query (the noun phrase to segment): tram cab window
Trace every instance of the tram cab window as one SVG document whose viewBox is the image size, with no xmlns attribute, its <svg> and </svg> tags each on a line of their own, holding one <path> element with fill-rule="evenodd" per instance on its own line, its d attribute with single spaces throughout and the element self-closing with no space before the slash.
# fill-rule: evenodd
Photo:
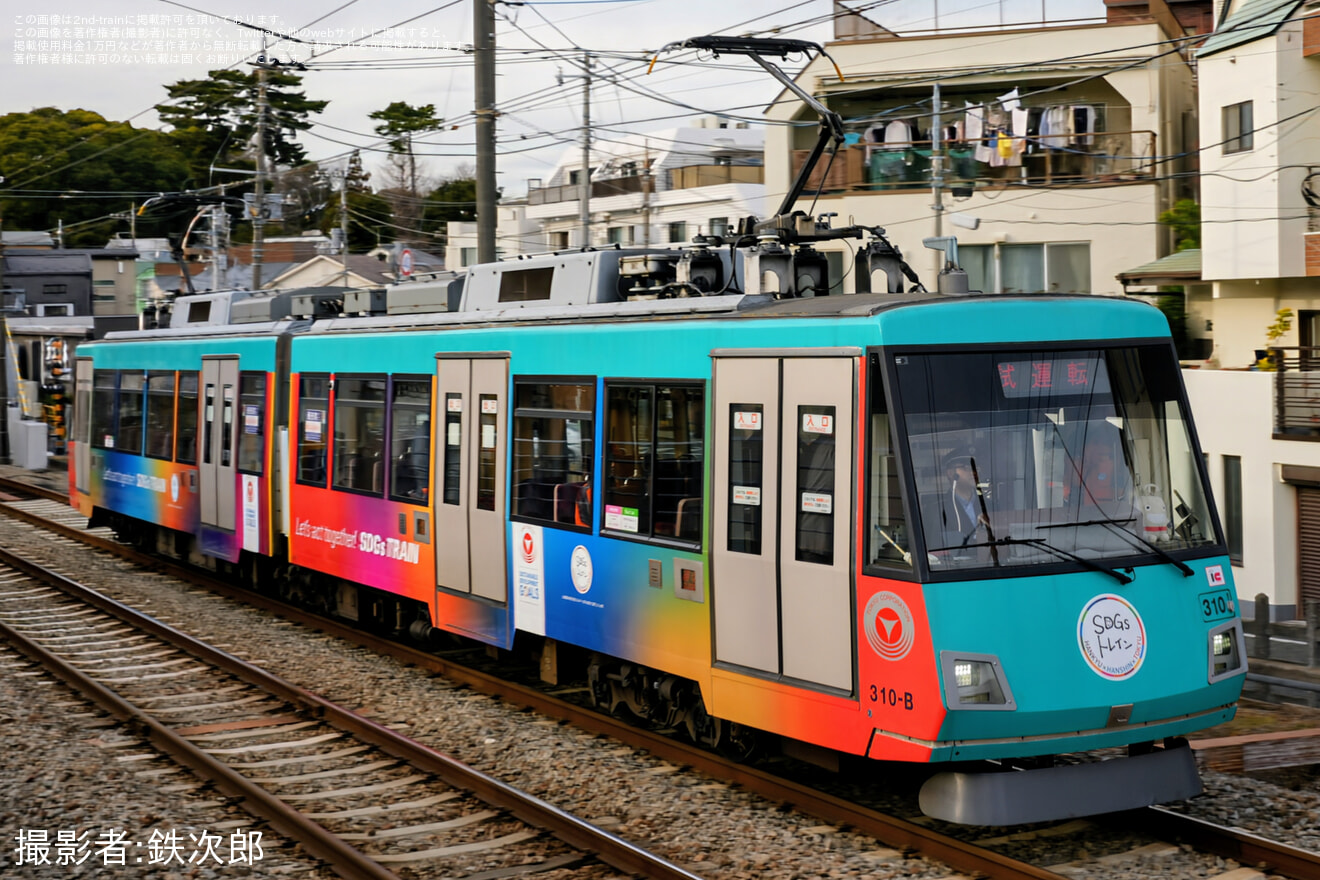
<svg viewBox="0 0 1320 880">
<path fill-rule="evenodd" d="M 704 438 L 704 389 L 700 384 L 684 383 L 665 384 L 609 382 L 606 388 L 606 453 L 603 480 L 604 530 L 642 538 L 659 538 L 700 543 L 702 533 Z"/>
<path fill-rule="evenodd" d="M 392 385 L 391 408 L 391 473 L 390 497 L 394 500 L 415 504 L 422 504 L 428 502 L 430 491 L 430 461 L 431 381 L 429 377 L 396 377 Z"/>
<path fill-rule="evenodd" d="M 374 377 L 336 377 L 333 428 L 334 434 L 332 487 L 339 489 L 371 494 L 382 494 L 384 487 L 384 436 L 386 380 L 384 376 Z"/>
<path fill-rule="evenodd" d="M 118 424 L 115 433 L 115 448 L 121 451 L 140 455 L 142 449 L 144 390 L 144 373 L 137 371 L 123 371 L 120 375 L 119 391 L 117 397 Z"/>
<path fill-rule="evenodd" d="M 260 475 L 264 472 L 265 451 L 266 377 L 264 372 L 243 371 L 240 375 L 239 407 L 238 469 L 245 474 Z"/>
<path fill-rule="evenodd" d="M 866 561 L 868 565 L 908 569 L 912 568 L 911 537 L 905 512 L 891 418 L 880 371 L 878 355 L 871 358 L 871 373 L 869 383 L 869 421 L 868 432 L 866 504 L 868 520 Z"/>
<path fill-rule="evenodd" d="M 172 371 L 152 371 L 147 374 L 147 407 L 146 456 L 168 461 L 173 457 L 175 408 L 175 384 L 176 374 Z"/>
<path fill-rule="evenodd" d="M 301 374 L 299 378 L 299 402 L 297 436 L 297 482 L 324 487 L 326 483 L 327 431 L 329 424 L 329 376 L 325 374 Z"/>
<path fill-rule="evenodd" d="M 1152 556 L 1154 546 L 1168 554 L 1221 544 L 1209 517 L 1204 470 L 1192 440 L 1172 350 L 1165 344 L 1078 350 L 1037 350 L 891 355 L 898 403 L 903 409 L 926 556 L 933 573 L 1002 567 L 1076 564 L 1076 556 L 1113 567 L 1132 557 Z"/>
<path fill-rule="evenodd" d="M 560 528 L 590 530 L 593 520 L 595 380 L 546 382 L 515 378 L 512 455 L 513 515 L 515 519 L 544 522 Z"/>
<path fill-rule="evenodd" d="M 195 464 L 197 457 L 197 434 L 199 399 L 199 375 L 197 371 L 184 371 L 179 373 L 178 392 L 177 426 L 175 441 L 175 458 L 179 463 Z"/>
<path fill-rule="evenodd" d="M 90 431 L 91 444 L 94 448 L 111 449 L 115 448 L 115 439 L 114 432 L 116 393 L 118 373 L 112 370 L 94 370 Z"/>
</svg>

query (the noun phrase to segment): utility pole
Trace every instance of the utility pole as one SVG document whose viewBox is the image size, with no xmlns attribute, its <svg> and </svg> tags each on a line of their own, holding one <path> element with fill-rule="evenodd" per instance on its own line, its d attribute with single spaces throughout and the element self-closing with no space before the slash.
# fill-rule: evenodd
<svg viewBox="0 0 1320 880">
<path fill-rule="evenodd" d="M 267 99 L 267 87 L 266 72 L 268 62 L 266 56 L 266 41 L 263 33 L 261 58 L 257 66 L 258 84 L 257 119 L 256 137 L 257 141 L 257 162 L 255 186 L 255 215 L 253 221 L 252 268 L 252 290 L 261 290 L 264 247 L 265 206 L 265 184 L 266 166 L 265 143 Z"/>
<path fill-rule="evenodd" d="M 475 74 L 476 164 L 477 256 L 479 264 L 494 262 L 496 257 L 496 212 L 495 121 L 496 117 L 494 0 L 474 0 L 474 38 Z"/>
<path fill-rule="evenodd" d="M 591 124 L 590 118 L 591 68 L 591 58 L 589 53 L 584 53 L 583 60 L 583 121 L 582 144 L 582 164 L 580 186 L 580 222 L 582 229 L 582 243 L 583 247 L 592 245 L 591 234 L 590 194 L 591 196 L 590 163 Z"/>
<path fill-rule="evenodd" d="M 348 243 L 349 221 L 347 194 L 347 187 L 348 173 L 346 169 L 341 180 L 340 199 L 340 218 L 343 282 L 344 286 L 348 286 Z"/>
<path fill-rule="evenodd" d="M 650 247 L 650 225 L 651 221 L 650 198 L 652 183 L 650 173 L 649 138 L 644 143 L 644 151 L 641 187 L 642 189 L 643 247 Z"/>
<path fill-rule="evenodd" d="M 933 87 L 932 146 L 931 162 L 934 221 L 934 237 L 942 237 L 942 216 L 945 209 L 942 202 L 943 170 L 941 105 L 940 89 L 938 82 Z M 945 269 L 945 251 L 935 249 L 936 261 L 936 277 Z"/>
</svg>

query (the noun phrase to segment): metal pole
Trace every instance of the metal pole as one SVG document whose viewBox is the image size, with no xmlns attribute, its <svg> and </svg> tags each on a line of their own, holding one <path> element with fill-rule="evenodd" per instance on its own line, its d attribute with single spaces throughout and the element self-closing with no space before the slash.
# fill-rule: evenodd
<svg viewBox="0 0 1320 880">
<path fill-rule="evenodd" d="M 591 59 L 589 54 L 584 53 L 583 70 L 583 121 L 582 144 L 582 165 L 580 185 L 580 222 L 582 230 L 582 246 L 592 245 L 590 203 L 591 190 L 590 169 L 590 125 Z"/>
<path fill-rule="evenodd" d="M 942 237 L 942 217 L 944 210 L 942 199 L 943 171 L 941 101 L 939 84 L 935 83 L 933 91 L 932 143 L 931 165 L 934 220 L 934 236 Z M 936 250 L 936 276 L 945 268 L 945 251 Z"/>
<path fill-rule="evenodd" d="M 347 170 L 341 180 L 340 207 L 340 222 L 341 234 L 343 285 L 348 287 L 348 258 L 349 248 L 348 244 L 349 226 L 349 219 L 347 197 Z"/>
<path fill-rule="evenodd" d="M 265 142 L 267 97 L 266 62 L 266 42 L 263 34 L 262 47 L 262 60 L 257 69 L 258 81 L 257 124 L 257 164 L 255 186 L 255 210 L 252 252 L 252 290 L 260 290 L 262 285 L 262 266 L 264 254 L 265 196 L 265 181 L 266 167 Z"/>
<path fill-rule="evenodd" d="M 477 256 L 479 263 L 490 263 L 496 260 L 496 212 L 495 97 L 495 51 L 494 0 L 474 0 L 475 111 L 476 123 L 476 197 L 478 245 Z"/>
</svg>

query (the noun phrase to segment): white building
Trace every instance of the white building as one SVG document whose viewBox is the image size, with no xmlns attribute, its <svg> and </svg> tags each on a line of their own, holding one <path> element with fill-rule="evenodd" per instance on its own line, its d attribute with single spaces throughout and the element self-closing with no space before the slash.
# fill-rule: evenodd
<svg viewBox="0 0 1320 880">
<path fill-rule="evenodd" d="M 725 235 L 744 216 L 764 217 L 763 133 L 742 123 L 712 118 L 698 120 L 696 125 L 625 136 L 598 136 L 593 143 L 590 202 L 590 241 L 584 241 L 580 219 L 582 160 L 580 149 L 567 151 L 550 178 L 529 181 L 526 218 L 539 224 L 542 240 L 539 250 L 557 250 L 584 245 L 664 246 L 689 242 L 695 234 Z"/>
<path fill-rule="evenodd" d="M 515 257 L 524 254 L 545 252 L 545 238 L 540 223 L 528 219 L 526 199 L 502 200 L 497 207 L 496 240 L 496 258 Z M 447 242 L 445 252 L 445 266 L 452 271 L 458 271 L 477 262 L 478 226 L 477 222 L 462 222 L 452 221 L 447 224 Z"/>
<path fill-rule="evenodd" d="M 1189 317 L 1197 331 L 1213 334 L 1213 356 L 1202 369 L 1184 372 L 1229 542 L 1239 596 L 1247 601 L 1260 592 L 1270 599 L 1272 618 L 1302 616 L 1306 602 L 1320 601 L 1320 443 L 1320 396 L 1320 374 L 1312 347 L 1320 345 L 1320 230 L 1315 142 L 1320 136 L 1320 118 L 1315 99 L 1320 87 L 1320 4 L 1298 0 L 1232 0 L 1223 4 L 1216 30 L 1199 51 L 1202 196 L 1202 277 L 1209 292 L 1188 296 Z M 1291 328 L 1274 342 L 1283 348 L 1283 373 L 1247 371 L 1267 344 L 1267 330 L 1282 309 L 1292 310 Z"/>
<path fill-rule="evenodd" d="M 958 234 L 961 260 L 973 289 L 1002 292 L 1122 293 L 1115 276 L 1126 268 L 1158 258 L 1173 248 L 1156 218 L 1178 198 L 1193 195 L 1186 150 L 1194 133 L 1195 87 L 1190 58 L 1169 50 L 1168 40 L 1196 30 L 1208 21 L 1209 2 L 1109 2 L 1107 19 L 1088 24 L 1040 24 L 902 36 L 856 14 L 836 19 L 836 40 L 825 47 L 843 74 L 826 58 L 815 58 L 797 77 L 798 84 L 843 117 L 849 141 L 825 172 L 823 160 L 797 206 L 805 210 L 820 187 L 813 213 L 836 212 L 840 221 L 882 226 L 928 283 L 937 263 L 920 242 L 936 233 L 932 173 L 935 87 L 940 91 L 940 148 L 944 158 L 943 207 L 961 223 L 980 228 L 955 228 L 947 215 L 941 232 Z M 773 203 L 786 192 L 817 136 L 814 112 L 785 91 L 768 111 L 766 155 L 767 199 Z M 868 14 L 882 23 L 884 6 Z"/>
</svg>

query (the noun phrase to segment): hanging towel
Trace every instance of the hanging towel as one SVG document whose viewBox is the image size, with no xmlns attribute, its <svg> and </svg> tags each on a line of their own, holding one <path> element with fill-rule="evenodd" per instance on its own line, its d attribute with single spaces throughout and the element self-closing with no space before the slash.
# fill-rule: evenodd
<svg viewBox="0 0 1320 880">
<path fill-rule="evenodd" d="M 1019 97 L 1019 89 L 1016 87 L 1009 92 L 999 97 L 998 101 L 1006 112 L 1011 112 L 1015 110 L 1020 106 Z"/>
</svg>

